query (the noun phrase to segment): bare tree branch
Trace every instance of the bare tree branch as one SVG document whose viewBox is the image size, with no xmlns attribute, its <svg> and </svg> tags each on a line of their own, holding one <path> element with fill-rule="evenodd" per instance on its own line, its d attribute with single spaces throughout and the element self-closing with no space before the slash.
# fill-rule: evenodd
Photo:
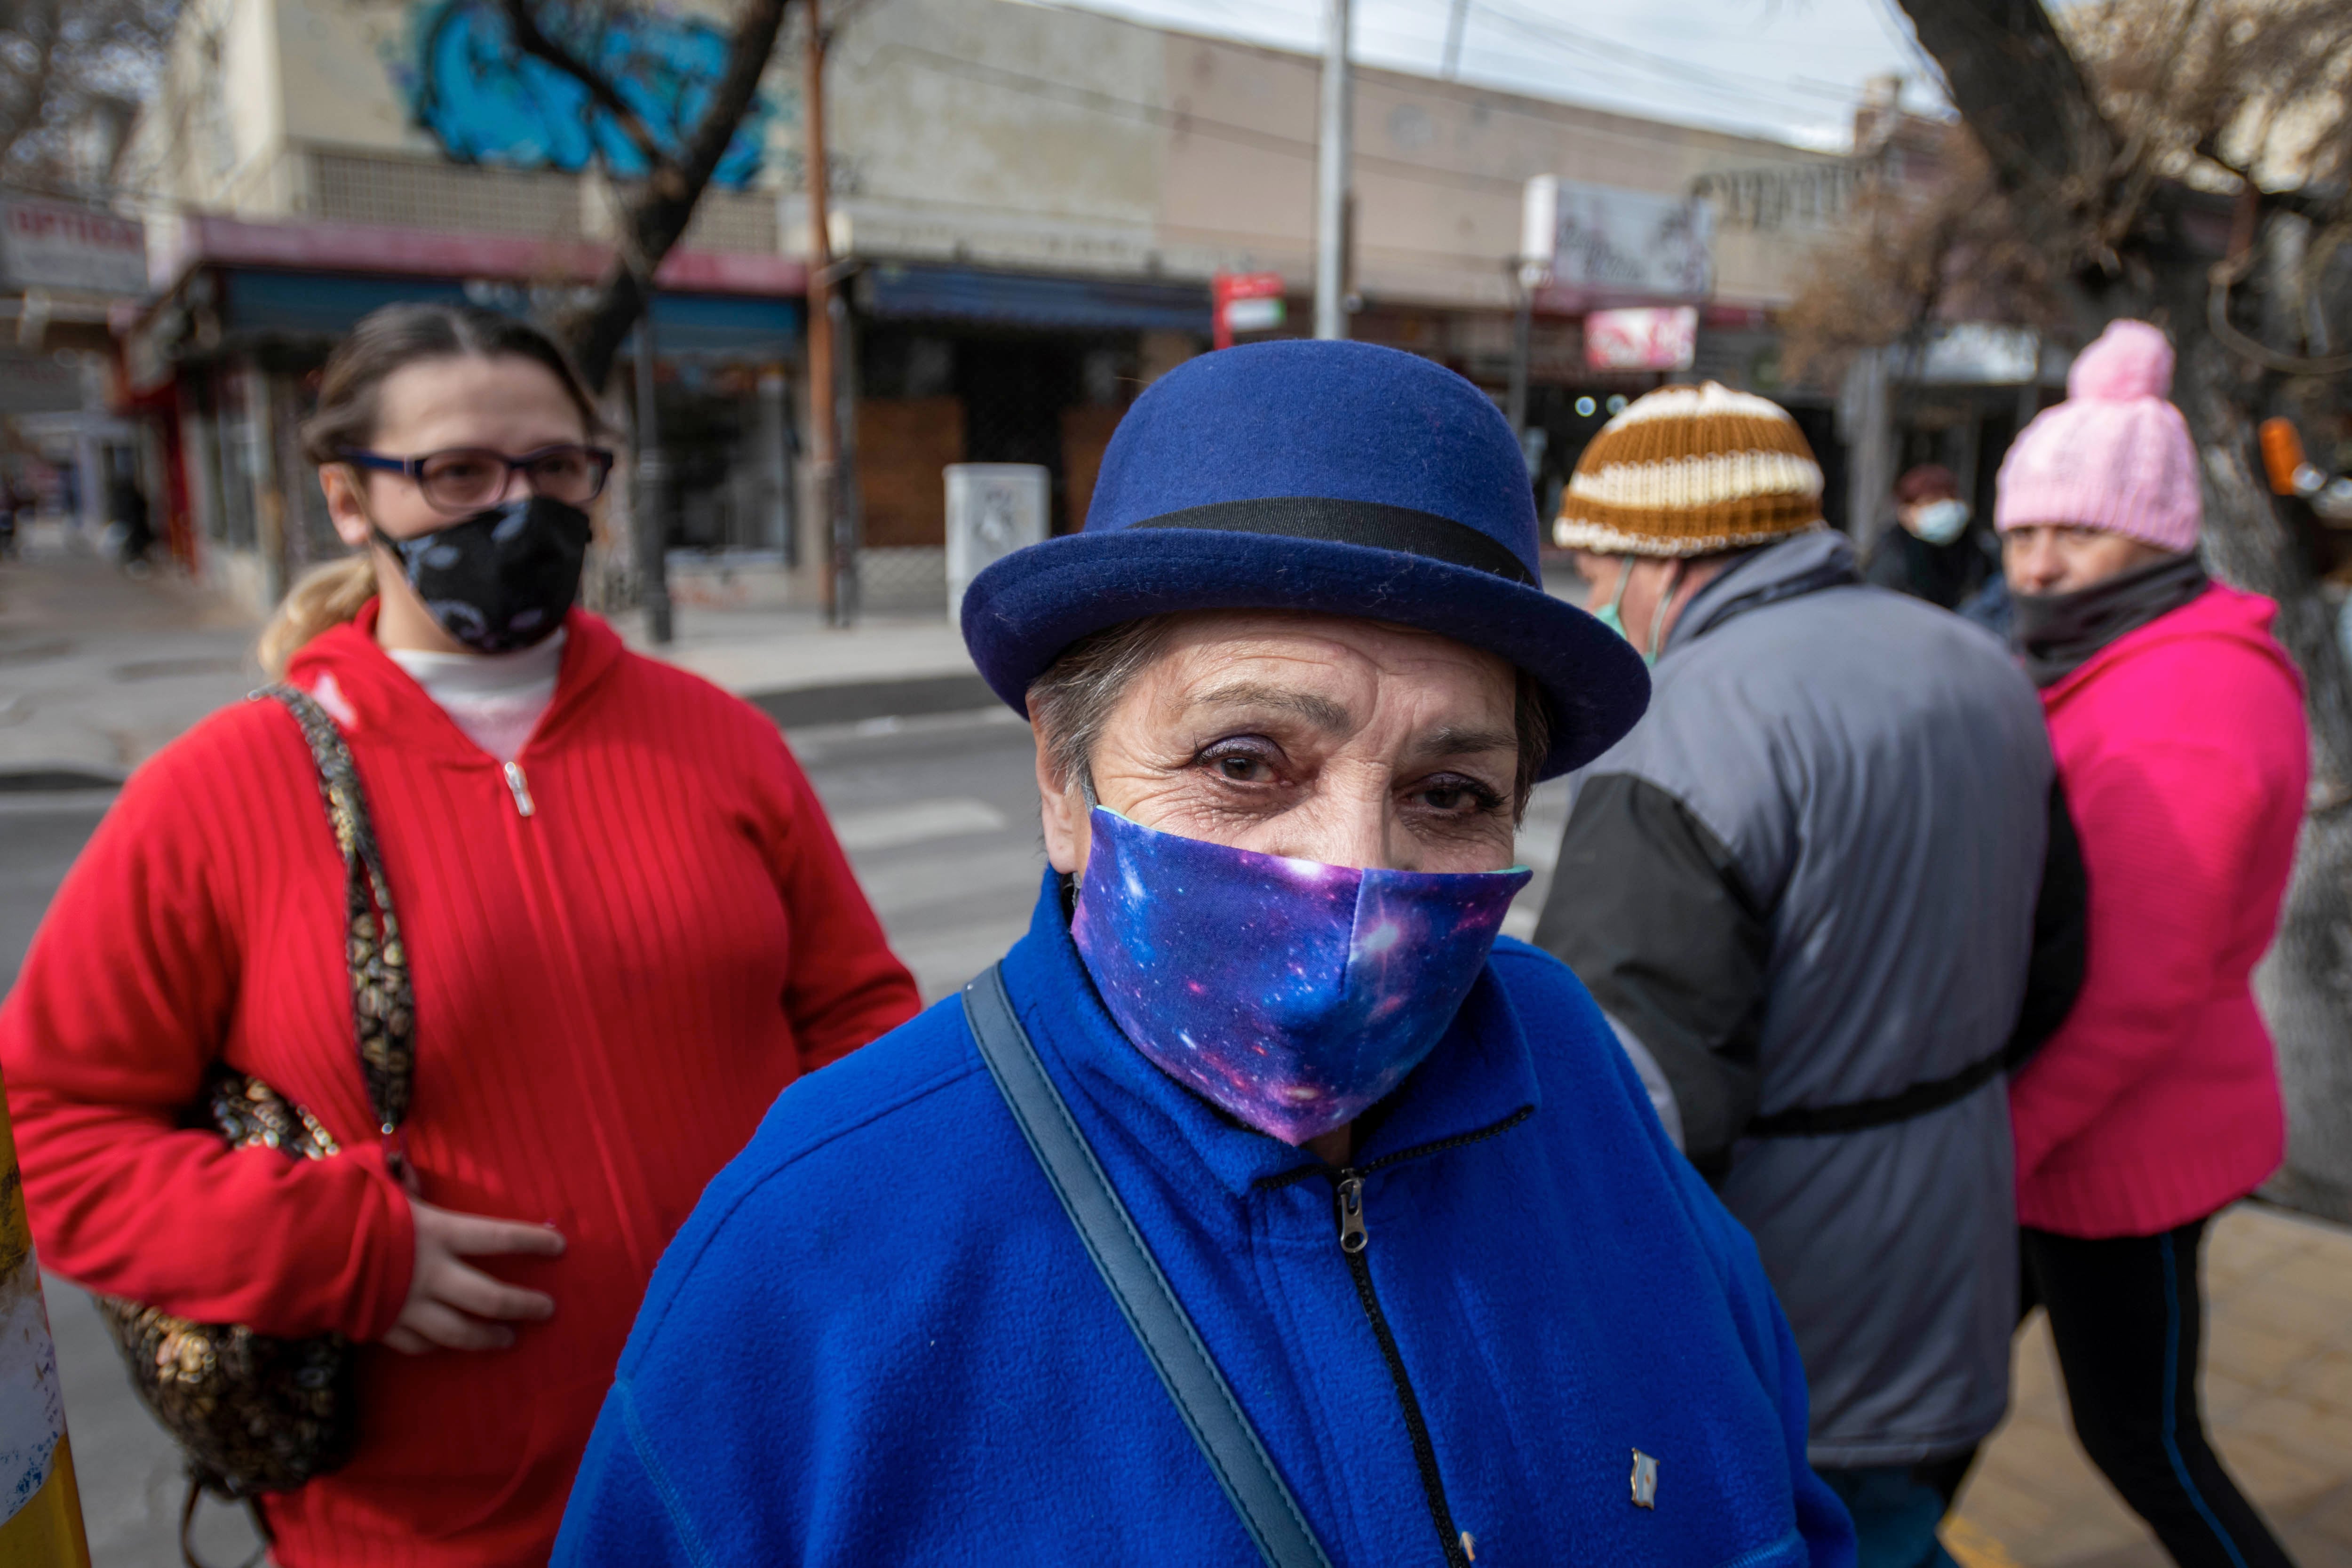
<svg viewBox="0 0 2352 1568">
<path fill-rule="evenodd" d="M 2088 240 L 2084 220 L 2104 206 L 2105 185 L 2116 166 L 2123 142 L 2101 112 L 2078 64 L 2039 0 L 1901 0 L 1921 43 L 1940 67 L 1955 104 L 1987 158 L 1998 187 L 2012 203 L 2021 221 L 2079 247 Z"/>
<path fill-rule="evenodd" d="M 624 342 L 653 297 L 655 272 L 680 237 L 751 107 L 774 48 L 790 0 L 745 0 L 728 47 L 727 64 L 681 156 L 658 170 L 624 210 L 618 254 L 600 282 L 597 300 L 574 323 L 571 334 L 574 354 L 592 385 L 603 385 Z"/>
<path fill-rule="evenodd" d="M 127 122 L 126 103 L 148 95 L 162 66 L 181 0 L 12 0 L 0 5 L 0 180 L 67 193 L 95 194 L 107 181 L 106 155 L 113 150 L 107 136 L 86 142 L 78 133 L 120 110 Z"/>
</svg>

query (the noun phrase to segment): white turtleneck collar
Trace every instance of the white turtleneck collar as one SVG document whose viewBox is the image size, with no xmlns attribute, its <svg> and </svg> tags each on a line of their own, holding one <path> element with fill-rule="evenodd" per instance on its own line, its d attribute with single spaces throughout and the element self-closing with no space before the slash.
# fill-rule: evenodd
<svg viewBox="0 0 2352 1568">
<path fill-rule="evenodd" d="M 567 634 L 562 627 L 543 641 L 526 648 L 497 655 L 386 649 L 387 655 L 424 689 L 469 739 L 499 762 L 512 761 L 552 701 Z"/>
</svg>

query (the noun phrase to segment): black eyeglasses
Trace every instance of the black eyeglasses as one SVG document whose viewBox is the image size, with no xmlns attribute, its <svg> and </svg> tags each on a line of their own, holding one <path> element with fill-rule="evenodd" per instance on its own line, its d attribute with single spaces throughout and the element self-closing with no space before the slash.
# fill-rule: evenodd
<svg viewBox="0 0 2352 1568">
<path fill-rule="evenodd" d="M 467 512 L 496 505 L 508 489 L 512 474 L 520 472 L 532 495 L 584 507 L 601 494 L 616 458 L 612 450 L 572 444 L 546 447 L 516 458 L 488 448 L 449 448 L 404 459 L 360 449 L 339 449 L 340 458 L 365 469 L 403 474 L 415 482 L 428 505 L 444 511 Z"/>
</svg>

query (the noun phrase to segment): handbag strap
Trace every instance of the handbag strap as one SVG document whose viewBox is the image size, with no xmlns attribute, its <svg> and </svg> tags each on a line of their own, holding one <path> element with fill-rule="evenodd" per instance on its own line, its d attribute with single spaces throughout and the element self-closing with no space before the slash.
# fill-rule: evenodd
<svg viewBox="0 0 2352 1568">
<path fill-rule="evenodd" d="M 378 1131 L 387 1142 L 395 1177 L 404 1175 L 405 1156 L 398 1137 L 409 1108 L 414 1070 L 415 1005 L 410 970 L 378 844 L 353 757 L 333 720 L 311 695 L 281 681 L 258 692 L 283 704 L 296 719 L 315 763 L 321 795 L 346 871 L 346 942 L 357 1051 Z"/>
<path fill-rule="evenodd" d="M 983 1059 L 1061 1203 L 1235 1511 L 1269 1568 L 1331 1568 L 1304 1517 L 1073 1118 L 1013 1007 L 999 965 L 992 965 L 963 990 L 964 1012 Z"/>
</svg>

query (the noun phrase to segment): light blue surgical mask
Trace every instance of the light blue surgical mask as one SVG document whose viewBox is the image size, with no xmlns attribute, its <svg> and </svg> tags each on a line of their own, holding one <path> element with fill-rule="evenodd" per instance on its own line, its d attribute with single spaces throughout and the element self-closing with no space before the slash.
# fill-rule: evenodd
<svg viewBox="0 0 2352 1568">
<path fill-rule="evenodd" d="M 1910 526 L 1916 536 L 1932 544 L 1947 545 L 1958 539 L 1967 529 L 1971 514 L 1968 503 L 1955 497 L 1932 501 L 1918 509 Z"/>
<path fill-rule="evenodd" d="M 1642 655 L 1646 664 L 1654 665 L 1661 654 L 1664 635 L 1674 595 L 1679 590 L 1683 563 L 1676 560 L 1664 596 L 1653 617 L 1649 647 Z M 1622 570 L 1617 586 L 1610 603 L 1595 613 L 1595 617 L 1605 626 L 1628 641 L 1632 641 L 1622 618 L 1622 603 L 1629 584 L 1635 558 L 1628 557 Z"/>
<path fill-rule="evenodd" d="M 1631 578 L 1633 563 L 1629 557 L 1622 568 L 1615 592 L 1610 603 L 1596 613 L 1596 618 L 1607 628 L 1630 641 L 1622 617 L 1621 605 Z"/>
</svg>

